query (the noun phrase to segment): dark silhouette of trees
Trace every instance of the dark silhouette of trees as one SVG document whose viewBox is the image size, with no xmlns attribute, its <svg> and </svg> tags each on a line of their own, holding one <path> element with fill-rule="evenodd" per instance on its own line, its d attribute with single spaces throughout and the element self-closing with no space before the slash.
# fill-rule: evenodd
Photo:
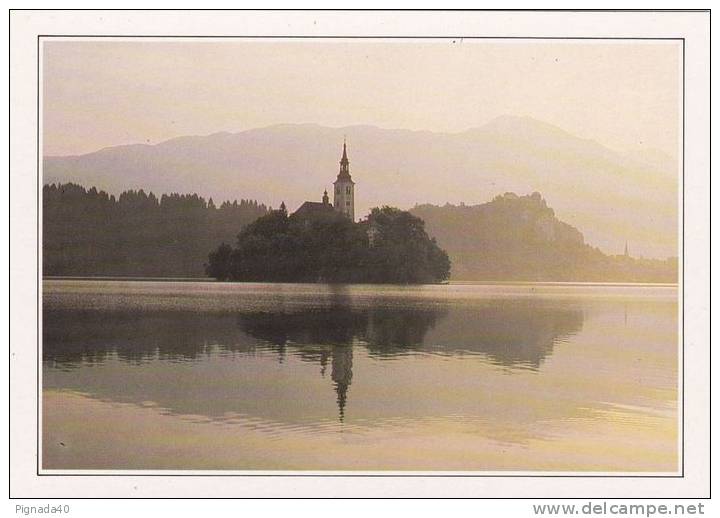
<svg viewBox="0 0 720 518">
<path fill-rule="evenodd" d="M 96 275 L 125 276 L 199 277 L 204 274 L 203 267 L 208 250 L 223 242 L 232 242 L 240 229 L 267 212 L 267 207 L 253 200 L 225 201 L 218 208 L 211 199 L 207 202 L 196 194 L 164 194 L 158 199 L 154 194 L 139 190 L 125 191 L 116 198 L 93 187 L 88 189 L 76 184 L 50 185 L 43 187 L 43 275 L 92 276 Z"/>
<path fill-rule="evenodd" d="M 236 249 L 224 244 L 209 254 L 206 274 L 221 280 L 290 282 L 361 282 L 384 283 L 433 283 L 447 279 L 450 272 L 450 263 L 447 255 L 425 231 L 422 220 L 404 211 L 388 207 L 374 209 L 366 220 L 356 223 L 334 210 L 320 211 L 309 217 L 289 216 L 284 209 L 272 211 L 249 225 L 239 234 Z"/>
<path fill-rule="evenodd" d="M 209 254 L 209 261 L 207 266 L 206 264 L 206 274 L 211 277 L 221 280 L 227 280 L 231 278 L 231 273 L 230 268 L 232 253 L 232 247 L 226 243 L 222 243 L 218 248 Z"/>
<path fill-rule="evenodd" d="M 408 212 L 389 207 L 373 208 L 367 220 L 367 226 L 373 242 L 369 250 L 369 272 L 373 282 L 426 283 L 445 280 L 449 277 L 451 265 L 447 253 L 438 246 L 436 240 L 426 234 L 424 221 Z"/>
</svg>

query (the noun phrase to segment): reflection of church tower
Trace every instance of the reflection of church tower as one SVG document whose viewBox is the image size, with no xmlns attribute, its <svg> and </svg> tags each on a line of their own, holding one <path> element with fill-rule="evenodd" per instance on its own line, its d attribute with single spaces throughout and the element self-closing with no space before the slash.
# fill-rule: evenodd
<svg viewBox="0 0 720 518">
<path fill-rule="evenodd" d="M 343 154 L 340 163 L 340 170 L 334 185 L 335 190 L 334 195 L 334 208 L 346 215 L 354 222 L 354 183 L 350 175 L 349 168 L 349 161 L 347 155 L 346 143 L 344 141 L 343 148 Z"/>
<path fill-rule="evenodd" d="M 340 421 L 344 421 L 344 411 L 347 399 L 347 392 L 351 382 L 352 376 L 353 344 L 346 345 L 334 345 L 332 349 L 331 378 L 335 384 Z"/>
</svg>

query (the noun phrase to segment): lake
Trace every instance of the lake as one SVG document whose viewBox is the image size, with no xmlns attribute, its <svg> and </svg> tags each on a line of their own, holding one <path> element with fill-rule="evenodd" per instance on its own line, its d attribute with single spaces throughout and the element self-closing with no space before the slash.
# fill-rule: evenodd
<svg viewBox="0 0 720 518">
<path fill-rule="evenodd" d="M 84 280 L 45 280 L 43 284 L 42 353 L 42 470 L 236 470 L 532 472 L 631 472 L 676 473 L 678 469 L 678 288 L 672 286 L 541 284 L 458 284 L 423 286 L 398 286 Z"/>
</svg>

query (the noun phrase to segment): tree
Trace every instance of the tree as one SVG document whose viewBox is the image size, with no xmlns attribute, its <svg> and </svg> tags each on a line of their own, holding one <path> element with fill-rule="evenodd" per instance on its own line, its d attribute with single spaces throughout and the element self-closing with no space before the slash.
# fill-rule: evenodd
<svg viewBox="0 0 720 518">
<path fill-rule="evenodd" d="M 424 221 L 408 212 L 387 206 L 373 209 L 368 218 L 368 225 L 374 235 L 373 244 L 370 250 L 370 266 L 374 280 L 378 282 L 424 283 L 443 281 L 449 277 L 451 265 L 447 253 L 438 246 L 435 240 L 430 238 L 424 229 Z"/>
<path fill-rule="evenodd" d="M 232 247 L 226 243 L 222 243 L 217 249 L 209 254 L 209 260 L 205 267 L 206 274 L 211 277 L 221 280 L 228 280 L 230 277 L 232 253 Z"/>
</svg>

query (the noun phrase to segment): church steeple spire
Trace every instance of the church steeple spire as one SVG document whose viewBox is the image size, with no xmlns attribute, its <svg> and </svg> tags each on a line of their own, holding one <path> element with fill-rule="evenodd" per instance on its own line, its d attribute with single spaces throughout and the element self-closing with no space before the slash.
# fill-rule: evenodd
<svg viewBox="0 0 720 518">
<path fill-rule="evenodd" d="M 350 174 L 346 140 L 344 138 L 342 157 L 340 161 L 340 170 L 334 183 L 334 204 L 335 209 L 347 215 L 350 219 L 354 221 L 354 183 Z"/>
<path fill-rule="evenodd" d="M 349 161 L 347 155 L 346 142 L 346 138 L 344 138 L 343 145 L 343 153 L 340 164 L 343 165 L 348 165 Z"/>
<path fill-rule="evenodd" d="M 340 170 L 338 178 L 343 177 L 350 178 L 349 167 L 349 162 L 347 152 L 346 140 L 344 138 L 343 146 L 343 150 L 342 157 L 340 163 Z"/>
</svg>

